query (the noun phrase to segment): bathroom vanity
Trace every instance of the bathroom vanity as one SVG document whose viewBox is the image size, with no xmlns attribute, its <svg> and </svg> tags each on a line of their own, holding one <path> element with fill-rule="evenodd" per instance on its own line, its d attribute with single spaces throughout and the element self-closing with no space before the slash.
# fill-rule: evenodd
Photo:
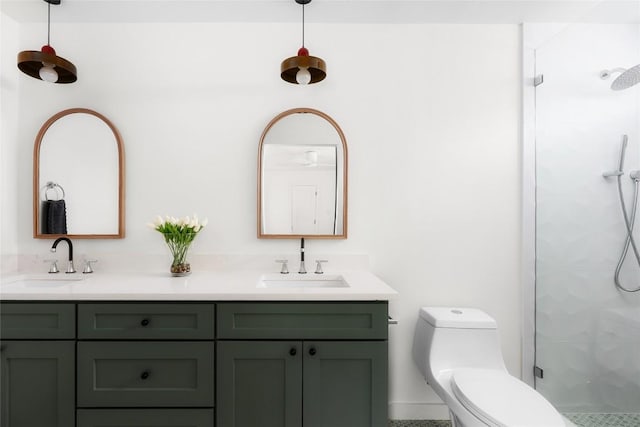
<svg viewBox="0 0 640 427">
<path fill-rule="evenodd" d="M 43 427 L 96 427 L 100 426 L 135 427 L 241 427 L 298 427 L 321 426 L 378 427 L 387 426 L 387 364 L 388 302 L 396 293 L 376 277 L 365 271 L 342 274 L 345 287 L 312 287 L 291 280 L 266 288 L 262 275 L 249 273 L 199 273 L 186 278 L 135 276 L 94 276 L 80 281 L 55 283 L 29 276 L 2 285 L 1 313 L 2 353 L 2 425 L 8 427 L 38 426 Z"/>
<path fill-rule="evenodd" d="M 41 274 L 3 278 L 0 289 L 1 387 L 0 425 L 8 427 L 387 427 L 388 337 L 388 301 L 397 293 L 368 271 L 362 270 L 332 274 L 321 271 L 324 260 L 317 260 L 316 274 L 265 274 L 248 270 L 201 272 L 185 277 L 170 277 L 164 274 Z M 278 114 L 266 127 L 259 141 L 257 212 L 259 239 L 301 239 L 299 273 L 304 273 L 304 238 L 343 239 L 347 237 L 347 183 L 348 155 L 346 139 L 337 122 L 324 113 L 310 108 L 297 108 Z M 57 155 L 85 133 L 75 131 L 86 120 L 103 134 L 99 159 L 108 162 L 103 169 L 111 171 L 99 191 L 110 196 L 106 218 L 97 222 L 93 215 L 75 211 L 67 238 L 124 238 L 124 145 L 116 128 L 102 114 L 84 109 L 70 109 L 56 114 L 42 126 L 34 145 L 33 225 L 35 238 L 56 238 L 66 234 L 66 219 L 61 215 L 65 194 L 60 181 L 75 184 L 65 190 L 80 199 L 87 193 L 82 185 L 95 189 L 97 178 L 66 176 Z M 70 129 L 66 138 L 48 129 Z M 91 212 L 102 211 L 90 196 Z M 70 266 L 73 258 L 71 240 L 67 240 Z M 90 222 L 84 228 L 77 225 L 81 220 Z"/>
</svg>

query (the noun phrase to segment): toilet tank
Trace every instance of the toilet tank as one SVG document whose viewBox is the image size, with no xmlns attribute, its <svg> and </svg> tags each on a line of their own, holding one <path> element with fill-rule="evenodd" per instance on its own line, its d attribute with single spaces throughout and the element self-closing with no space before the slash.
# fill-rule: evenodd
<svg viewBox="0 0 640 427">
<path fill-rule="evenodd" d="M 471 308 L 436 307 L 421 308 L 414 338 L 413 351 L 414 361 L 428 381 L 439 372 L 449 369 L 468 368 L 505 369 L 496 322 L 487 314 L 479 309 Z"/>
</svg>

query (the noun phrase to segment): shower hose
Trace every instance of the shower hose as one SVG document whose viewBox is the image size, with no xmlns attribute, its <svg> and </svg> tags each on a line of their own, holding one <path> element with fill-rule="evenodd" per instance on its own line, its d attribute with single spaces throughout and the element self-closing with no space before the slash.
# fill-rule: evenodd
<svg viewBox="0 0 640 427">
<path fill-rule="evenodd" d="M 632 234 L 635 222 L 638 199 L 640 174 L 636 171 L 631 174 L 631 177 L 634 182 L 634 187 L 633 204 L 630 219 L 627 212 L 622 189 L 622 173 L 617 175 L 617 184 L 619 197 L 627 233 L 623 251 L 622 252 L 615 271 L 614 280 L 616 287 L 625 292 L 631 293 L 640 291 L 640 286 L 634 289 L 626 288 L 621 284 L 619 275 L 628 252 L 629 246 L 631 246 L 633 250 L 638 266 L 640 267 L 640 255 L 634 238 Z M 624 155 L 624 148 L 620 164 L 620 172 L 622 172 L 622 166 Z"/>
</svg>

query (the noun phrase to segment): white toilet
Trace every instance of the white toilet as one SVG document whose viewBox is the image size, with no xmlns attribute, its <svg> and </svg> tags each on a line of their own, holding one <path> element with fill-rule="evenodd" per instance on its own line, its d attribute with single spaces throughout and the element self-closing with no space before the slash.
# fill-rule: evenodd
<svg viewBox="0 0 640 427">
<path fill-rule="evenodd" d="M 414 360 L 429 384 L 449 408 L 453 427 L 565 427 L 574 425 L 560 414 L 544 397 L 523 382 L 508 374 L 502 357 L 496 322 L 490 316 L 478 309 L 468 308 L 426 307 L 421 309 L 414 340 L 413 352 Z"/>
</svg>

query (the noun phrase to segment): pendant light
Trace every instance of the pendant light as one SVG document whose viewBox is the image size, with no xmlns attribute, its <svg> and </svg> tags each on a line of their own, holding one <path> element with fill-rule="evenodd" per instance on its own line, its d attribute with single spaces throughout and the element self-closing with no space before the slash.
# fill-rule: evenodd
<svg viewBox="0 0 640 427">
<path fill-rule="evenodd" d="M 308 51 L 304 45 L 304 6 L 312 1 L 310 0 L 295 0 L 297 3 L 302 5 L 302 46 L 298 51 L 297 56 L 291 57 L 284 60 L 281 65 L 281 78 L 286 81 L 293 84 L 299 84 L 303 85 L 316 83 L 322 81 L 326 76 L 326 64 L 321 58 L 310 56 Z"/>
<path fill-rule="evenodd" d="M 77 79 L 77 72 L 76 68 L 72 63 L 65 59 L 56 55 L 55 51 L 50 45 L 50 26 L 51 4 L 59 5 L 62 0 L 44 0 L 48 5 L 48 9 L 47 44 L 42 47 L 40 51 L 23 51 L 18 54 L 18 68 L 23 72 L 31 77 L 53 83 L 74 83 Z"/>
</svg>

